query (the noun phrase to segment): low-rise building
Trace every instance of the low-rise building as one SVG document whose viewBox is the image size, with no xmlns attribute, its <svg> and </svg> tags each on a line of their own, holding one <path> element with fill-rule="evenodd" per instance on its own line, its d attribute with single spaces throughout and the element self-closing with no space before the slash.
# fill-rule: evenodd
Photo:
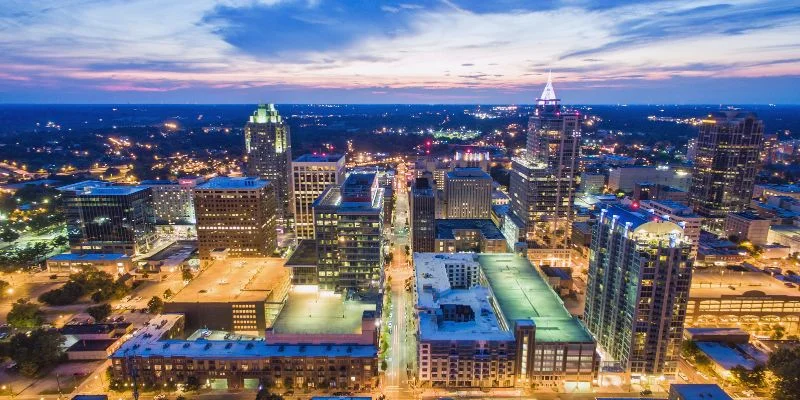
<svg viewBox="0 0 800 400">
<path fill-rule="evenodd" d="M 133 382 L 132 375 L 136 374 L 139 385 L 159 386 L 169 384 L 192 383 L 215 389 L 256 389 L 262 385 L 270 387 L 285 388 L 360 390 L 372 390 L 378 383 L 378 361 L 376 344 L 355 344 L 339 342 L 334 335 L 321 343 L 293 342 L 275 342 L 249 339 L 239 340 L 217 340 L 213 339 L 191 340 L 179 339 L 183 331 L 183 316 L 179 314 L 163 314 L 155 317 L 133 337 L 112 354 L 112 379 L 129 384 Z M 304 310 L 305 316 L 311 311 L 311 321 L 317 321 L 313 310 Z M 329 316 L 321 323 L 326 324 L 333 316 Z M 364 322 L 359 318 L 355 321 L 361 326 Z"/>
<path fill-rule="evenodd" d="M 120 276 L 130 272 L 133 268 L 131 257 L 125 254 L 115 253 L 63 253 L 51 257 L 46 260 L 46 265 L 49 272 L 55 274 L 62 274 L 67 275 L 78 272 L 86 268 L 93 268 L 108 273 L 113 276 Z"/>
<path fill-rule="evenodd" d="M 698 349 L 708 357 L 711 362 L 711 367 L 717 375 L 727 379 L 731 377 L 731 370 L 738 366 L 752 372 L 756 367 L 766 365 L 768 359 L 768 355 L 754 346 L 748 343 L 740 344 L 711 341 L 701 341 L 695 343 Z"/>
<path fill-rule="evenodd" d="M 759 184 L 755 185 L 754 184 L 753 197 L 758 198 L 764 201 L 770 197 L 777 196 L 792 197 L 790 198 L 800 199 L 800 186 L 796 185 L 774 184 Z"/>
<path fill-rule="evenodd" d="M 668 400 L 733 400 L 731 396 L 726 393 L 719 385 L 715 384 L 671 384 Z"/>
<path fill-rule="evenodd" d="M 186 324 L 192 328 L 205 328 L 261 336 L 266 328 L 270 327 L 283 307 L 289 292 L 290 282 L 290 271 L 283 266 L 285 260 L 276 258 L 236 258 L 214 261 L 187 285 L 166 302 L 164 310 L 169 313 L 182 313 L 186 315 Z"/>
<path fill-rule="evenodd" d="M 419 332 L 418 353 L 419 365 L 418 376 L 423 385 L 435 387 L 559 387 L 569 390 L 587 390 L 597 375 L 599 360 L 594 339 L 579 320 L 571 316 L 553 290 L 525 258 L 514 254 L 432 253 L 415 253 L 416 288 L 415 297 Z"/>
<path fill-rule="evenodd" d="M 765 245 L 768 241 L 768 235 L 770 227 L 774 222 L 770 219 L 764 218 L 753 212 L 749 211 L 733 213 L 727 214 L 724 220 L 724 229 L 725 233 L 728 237 L 733 236 L 737 237 L 741 240 L 748 240 L 757 245 Z"/>
<path fill-rule="evenodd" d="M 767 240 L 768 243 L 778 244 L 789 247 L 791 253 L 800 252 L 800 226 L 790 225 L 774 225 L 769 228 Z"/>
<path fill-rule="evenodd" d="M 504 253 L 508 251 L 506 240 L 499 228 L 489 219 L 461 219 L 447 220 L 439 219 L 435 221 L 435 251 L 447 253 L 462 252 L 499 253 Z"/>
<path fill-rule="evenodd" d="M 638 182 L 634 185 L 633 196 L 632 196 L 634 200 L 658 200 L 681 201 L 688 201 L 688 192 L 671 186 L 646 182 Z"/>
<path fill-rule="evenodd" d="M 687 190 L 691 181 L 691 174 L 687 173 L 686 171 L 661 167 L 628 166 L 611 169 L 609 173 L 608 186 L 611 191 L 633 192 L 636 183 L 645 182 L 670 186 L 683 190 Z"/>
<path fill-rule="evenodd" d="M 579 191 L 583 193 L 596 194 L 604 193 L 603 192 L 605 188 L 606 176 L 603 174 L 585 172 L 580 175 L 580 180 Z"/>
<path fill-rule="evenodd" d="M 686 314 L 686 327 L 738 327 L 750 333 L 760 335 L 770 335 L 773 325 L 778 324 L 784 327 L 786 336 L 800 333 L 800 293 L 796 285 L 779 280 L 766 273 L 749 271 L 742 268 L 726 268 L 722 269 L 704 270 L 698 269 L 693 273 Z"/>
</svg>

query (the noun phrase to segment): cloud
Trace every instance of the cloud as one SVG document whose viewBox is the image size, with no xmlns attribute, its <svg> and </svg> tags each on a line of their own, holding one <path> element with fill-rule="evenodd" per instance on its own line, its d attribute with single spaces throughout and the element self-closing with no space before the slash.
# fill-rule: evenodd
<svg viewBox="0 0 800 400">
<path fill-rule="evenodd" d="M 386 91 L 385 99 L 398 92 L 411 99 L 422 91 L 452 91 L 459 98 L 483 89 L 510 94 L 543 84 L 547 70 L 552 68 L 557 85 L 569 88 L 572 83 L 591 83 L 597 87 L 616 87 L 617 83 L 668 81 L 679 78 L 725 77 L 799 77 L 800 13 L 791 1 L 745 0 L 730 4 L 702 0 L 688 4 L 678 0 L 597 2 L 577 0 L 533 2 L 506 0 L 488 2 L 475 0 L 419 1 L 194 0 L 190 2 L 165 2 L 158 0 L 64 0 L 46 8 L 34 2 L 7 0 L 0 13 L 0 92 L 10 95 L 41 89 L 43 98 L 60 86 L 99 92 L 175 95 L 206 89 L 240 91 L 276 87 L 325 92 L 342 89 L 355 90 L 364 95 Z M 532 99 L 541 89 L 531 91 Z"/>
</svg>

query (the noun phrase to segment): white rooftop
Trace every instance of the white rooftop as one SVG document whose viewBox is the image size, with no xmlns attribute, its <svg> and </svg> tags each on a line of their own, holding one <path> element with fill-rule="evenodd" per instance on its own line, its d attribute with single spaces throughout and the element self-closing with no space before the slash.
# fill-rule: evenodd
<svg viewBox="0 0 800 400">
<path fill-rule="evenodd" d="M 503 326 L 489 301 L 490 295 L 488 288 L 476 285 L 468 288 L 452 288 L 445 265 L 450 264 L 458 264 L 474 267 L 477 272 L 480 266 L 474 254 L 469 253 L 453 254 L 425 253 L 414 253 L 414 260 L 416 271 L 417 308 L 419 312 L 419 322 L 420 340 L 514 340 L 513 333 Z M 466 322 L 444 321 L 441 309 L 441 305 L 457 305 L 468 306 L 474 314 L 474 319 Z"/>
</svg>

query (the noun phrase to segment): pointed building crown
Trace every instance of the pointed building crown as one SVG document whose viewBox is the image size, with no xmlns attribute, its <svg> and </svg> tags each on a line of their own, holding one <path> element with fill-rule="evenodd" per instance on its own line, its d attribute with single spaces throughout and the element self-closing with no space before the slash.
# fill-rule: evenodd
<svg viewBox="0 0 800 400">
<path fill-rule="evenodd" d="M 250 118 L 250 123 L 282 123 L 282 119 L 274 105 L 275 104 L 270 103 L 268 104 L 259 104 L 257 109 Z"/>
<path fill-rule="evenodd" d="M 556 103 L 560 101 L 556 96 L 553 86 L 552 81 L 552 75 L 549 71 L 547 82 L 545 87 L 541 95 L 537 100 L 537 104 Z"/>
</svg>

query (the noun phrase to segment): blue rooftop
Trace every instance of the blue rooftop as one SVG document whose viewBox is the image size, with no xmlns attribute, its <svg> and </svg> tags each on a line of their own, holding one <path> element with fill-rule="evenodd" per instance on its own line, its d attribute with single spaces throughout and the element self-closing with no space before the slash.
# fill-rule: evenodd
<svg viewBox="0 0 800 400">
<path fill-rule="evenodd" d="M 57 190 L 62 191 L 68 191 L 81 192 L 89 190 L 93 188 L 100 187 L 104 187 L 111 186 L 113 183 L 103 181 L 91 180 L 87 180 L 63 186 L 57 188 Z"/>
<path fill-rule="evenodd" d="M 104 187 L 98 187 L 90 188 L 84 191 L 81 195 L 94 196 L 125 196 L 139 192 L 144 191 L 150 188 L 146 186 L 106 186 Z"/>
<path fill-rule="evenodd" d="M 672 384 L 670 387 L 670 392 L 678 394 L 682 400 L 698 400 L 702 399 L 709 400 L 732 400 L 732 397 L 725 392 L 721 387 L 716 384 Z"/>
<path fill-rule="evenodd" d="M 159 340 L 148 344 L 130 345 L 127 342 L 111 356 L 113 357 L 137 356 L 142 357 L 190 357 L 196 359 L 208 358 L 213 359 L 238 359 L 271 357 L 275 356 L 294 357 L 346 357 L 373 358 L 377 356 L 377 348 L 373 345 L 290 345 L 268 344 L 260 340 L 199 340 L 195 341 L 183 340 Z"/>
<path fill-rule="evenodd" d="M 618 219 L 617 223 L 622 225 L 629 223 L 633 224 L 631 228 L 635 228 L 649 221 L 650 214 L 644 210 L 636 208 L 630 208 L 618 205 L 613 205 L 613 204 L 605 208 L 601 212 L 605 212 L 607 217 L 612 218 L 616 216 Z"/>
<path fill-rule="evenodd" d="M 345 156 L 338 154 L 305 154 L 296 158 L 293 162 L 337 162 Z"/>
<path fill-rule="evenodd" d="M 85 253 L 81 254 L 69 253 L 62 253 L 49 258 L 48 261 L 114 261 L 130 259 L 130 257 L 124 254 L 116 253 Z"/>
<path fill-rule="evenodd" d="M 255 189 L 260 189 L 270 184 L 269 180 L 262 179 L 254 177 L 215 177 L 207 182 L 197 186 L 197 189 Z"/>
</svg>

